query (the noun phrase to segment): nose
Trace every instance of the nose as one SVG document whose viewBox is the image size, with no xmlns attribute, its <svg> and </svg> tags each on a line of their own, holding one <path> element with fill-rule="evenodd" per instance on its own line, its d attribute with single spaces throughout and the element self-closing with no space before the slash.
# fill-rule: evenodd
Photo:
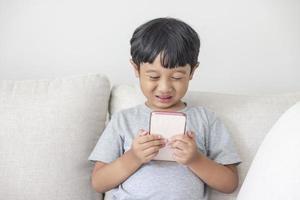
<svg viewBox="0 0 300 200">
<path fill-rule="evenodd" d="M 165 79 L 161 79 L 158 84 L 158 88 L 157 86 L 159 92 L 162 93 L 167 93 L 172 91 L 172 85 L 170 80 Z"/>
</svg>

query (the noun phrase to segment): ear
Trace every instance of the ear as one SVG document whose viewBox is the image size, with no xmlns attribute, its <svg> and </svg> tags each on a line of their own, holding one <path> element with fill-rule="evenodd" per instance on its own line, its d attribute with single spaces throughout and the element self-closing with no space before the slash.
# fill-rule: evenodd
<svg viewBox="0 0 300 200">
<path fill-rule="evenodd" d="M 134 69 L 135 76 L 138 78 L 139 78 L 139 70 L 138 66 L 134 63 L 132 59 L 130 59 L 130 62 Z"/>
<path fill-rule="evenodd" d="M 193 69 L 190 74 L 189 80 L 192 80 L 195 70 L 197 69 L 200 63 L 198 62 L 193 68 Z"/>
</svg>

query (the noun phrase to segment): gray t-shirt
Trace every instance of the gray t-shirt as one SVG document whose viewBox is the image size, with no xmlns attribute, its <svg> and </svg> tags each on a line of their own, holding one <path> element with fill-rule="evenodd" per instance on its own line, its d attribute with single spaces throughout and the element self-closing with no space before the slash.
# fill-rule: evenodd
<svg viewBox="0 0 300 200">
<path fill-rule="evenodd" d="M 178 200 L 186 199 L 193 200 L 208 200 L 208 193 L 206 184 L 186 166 L 173 161 L 159 161 L 153 160 L 148 163 L 143 165 L 125 181 L 113 190 L 113 199 L 124 200 Z M 151 110 L 144 104 L 124 110 L 114 114 L 89 157 L 90 161 L 99 161 L 109 163 L 115 160 L 130 149 L 133 140 L 138 133 L 139 129 L 149 130 L 149 122 Z M 187 117 L 186 129 L 195 132 L 198 150 L 212 160 L 223 165 L 240 163 L 241 161 L 227 130 L 218 117 L 213 113 L 202 107 L 192 107 L 186 106 L 181 112 L 185 113 Z"/>
</svg>

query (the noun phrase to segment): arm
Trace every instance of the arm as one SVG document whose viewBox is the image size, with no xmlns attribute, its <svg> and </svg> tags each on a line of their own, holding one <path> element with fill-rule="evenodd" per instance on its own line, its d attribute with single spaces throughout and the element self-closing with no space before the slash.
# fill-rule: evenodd
<svg viewBox="0 0 300 200">
<path fill-rule="evenodd" d="M 198 154 L 195 159 L 188 164 L 188 167 L 199 177 L 207 184 L 211 187 L 221 192 L 226 193 L 231 193 L 235 191 L 235 190 L 238 186 L 238 176 L 237 169 L 235 165 L 222 165 L 217 163 L 198 153 Z"/>
<path fill-rule="evenodd" d="M 160 148 L 164 147 L 164 140 L 160 136 L 156 135 L 142 134 L 144 135 L 138 135 L 133 141 L 131 149 L 126 152 L 120 157 L 111 163 L 106 164 L 102 162 L 97 162 L 94 168 L 92 175 L 92 185 L 94 189 L 98 192 L 105 192 L 119 185 L 135 172 L 141 165 L 150 161 L 155 156 L 156 156 Z"/>
<path fill-rule="evenodd" d="M 221 192 L 226 193 L 231 193 L 237 188 L 238 184 L 238 176 L 237 169 L 235 165 L 222 165 L 215 162 L 209 159 L 204 155 L 197 151 L 197 147 L 195 142 L 194 133 L 188 133 L 188 135 L 179 135 L 173 138 L 170 144 L 173 150 L 175 160 L 179 163 L 183 164 L 187 166 L 203 181 L 208 185 L 213 188 Z"/>
<path fill-rule="evenodd" d="M 94 189 L 98 192 L 105 192 L 117 186 L 125 180 L 138 169 L 141 165 L 141 163 L 136 160 L 133 155 L 131 150 L 130 150 L 124 154 L 116 160 L 109 164 L 106 164 L 102 162 L 96 162 L 92 175 L 92 185 Z"/>
</svg>

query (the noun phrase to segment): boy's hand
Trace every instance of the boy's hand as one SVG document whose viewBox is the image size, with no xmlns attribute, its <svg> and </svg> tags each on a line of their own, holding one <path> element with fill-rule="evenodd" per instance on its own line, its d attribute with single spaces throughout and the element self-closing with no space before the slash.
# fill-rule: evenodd
<svg viewBox="0 0 300 200">
<path fill-rule="evenodd" d="M 137 136 L 134 138 L 131 149 L 135 157 L 139 163 L 143 164 L 148 162 L 154 158 L 158 153 L 161 148 L 165 146 L 165 140 L 159 135 L 151 134 L 150 136 L 149 132 L 142 130 L 140 130 Z"/>
<path fill-rule="evenodd" d="M 176 162 L 180 163 L 181 164 L 187 165 L 194 161 L 197 157 L 199 154 L 197 150 L 197 146 L 195 140 L 195 136 L 193 132 L 189 131 L 188 130 L 187 134 L 173 136 L 168 144 L 169 145 L 171 146 L 173 152 L 173 156 Z"/>
</svg>

